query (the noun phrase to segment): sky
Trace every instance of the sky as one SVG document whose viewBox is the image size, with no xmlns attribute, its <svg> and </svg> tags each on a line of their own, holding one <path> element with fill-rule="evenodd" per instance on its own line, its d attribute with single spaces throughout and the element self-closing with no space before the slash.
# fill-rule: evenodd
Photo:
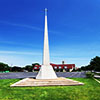
<svg viewBox="0 0 100 100">
<path fill-rule="evenodd" d="M 96 56 L 100 56 L 100 0 L 0 0 L 0 62 L 8 63 L 9 65 L 14 66 L 20 66 L 22 67 L 26 65 L 29 65 L 36 62 L 42 64 L 43 41 L 44 31 L 44 9 L 47 8 L 48 10 L 48 28 L 50 51 L 50 59 L 51 63 L 60 64 L 64 61 L 68 64 L 75 64 L 76 66 L 77 67 L 84 66 L 89 64 L 90 60 Z"/>
</svg>

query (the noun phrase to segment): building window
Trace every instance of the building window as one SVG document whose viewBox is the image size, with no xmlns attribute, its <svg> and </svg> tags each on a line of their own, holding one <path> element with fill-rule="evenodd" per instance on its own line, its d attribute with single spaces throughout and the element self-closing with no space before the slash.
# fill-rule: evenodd
<svg viewBox="0 0 100 100">
<path fill-rule="evenodd" d="M 34 69 L 37 69 L 37 67 L 34 67 Z"/>
<path fill-rule="evenodd" d="M 65 69 L 67 69 L 67 66 L 64 66 Z"/>
<path fill-rule="evenodd" d="M 61 69 L 61 66 L 59 66 L 59 69 Z"/>
<path fill-rule="evenodd" d="M 54 66 L 54 69 L 57 69 L 57 66 Z"/>
</svg>

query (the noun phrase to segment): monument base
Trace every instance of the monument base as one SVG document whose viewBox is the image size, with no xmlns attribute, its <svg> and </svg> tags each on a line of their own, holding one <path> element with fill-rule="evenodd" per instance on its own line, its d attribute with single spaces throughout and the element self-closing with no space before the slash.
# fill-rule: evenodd
<svg viewBox="0 0 100 100">
<path fill-rule="evenodd" d="M 36 79 L 57 79 L 56 73 L 54 71 L 51 65 L 42 65 L 40 70 L 37 76 L 36 75 Z"/>
<path fill-rule="evenodd" d="M 33 86 L 73 86 L 80 85 L 84 85 L 84 83 L 83 83 L 69 79 L 61 77 L 62 78 L 52 79 L 43 79 L 45 80 L 41 79 L 36 79 L 30 78 L 26 78 L 15 83 L 10 86 L 12 87 L 20 87 Z"/>
</svg>

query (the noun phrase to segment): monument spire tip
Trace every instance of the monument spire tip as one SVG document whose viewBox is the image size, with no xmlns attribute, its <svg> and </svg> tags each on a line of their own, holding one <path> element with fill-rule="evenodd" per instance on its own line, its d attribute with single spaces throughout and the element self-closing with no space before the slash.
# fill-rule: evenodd
<svg viewBox="0 0 100 100">
<path fill-rule="evenodd" d="M 45 16 L 47 16 L 47 8 L 45 8 Z"/>
<path fill-rule="evenodd" d="M 45 9 L 46 13 L 48 9 L 46 7 Z"/>
</svg>

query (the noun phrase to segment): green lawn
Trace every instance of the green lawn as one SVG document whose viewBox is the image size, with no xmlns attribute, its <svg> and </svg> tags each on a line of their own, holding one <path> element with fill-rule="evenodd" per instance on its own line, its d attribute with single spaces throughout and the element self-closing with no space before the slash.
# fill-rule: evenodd
<svg viewBox="0 0 100 100">
<path fill-rule="evenodd" d="M 12 83 L 18 82 L 17 81 L 20 79 L 8 79 L 0 80 L 0 100 L 100 100 L 100 84 L 95 81 L 95 80 L 87 78 L 72 78 L 75 80 L 85 83 L 85 85 L 83 86 L 62 86 L 46 87 L 11 87 L 13 88 L 9 87 Z"/>
</svg>

